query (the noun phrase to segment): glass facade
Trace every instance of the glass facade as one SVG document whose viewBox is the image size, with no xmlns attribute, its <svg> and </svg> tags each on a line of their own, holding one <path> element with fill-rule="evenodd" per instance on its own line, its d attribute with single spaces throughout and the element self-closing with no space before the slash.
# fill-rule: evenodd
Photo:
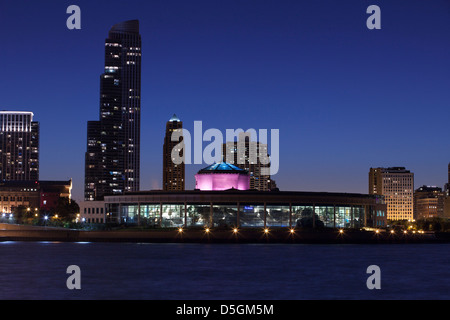
<svg viewBox="0 0 450 320">
<path fill-rule="evenodd" d="M 137 218 L 137 214 L 136 216 L 137 210 L 137 206 L 135 205 L 126 205 L 121 207 L 121 211 L 120 213 L 123 218 L 123 221 L 126 223 L 135 223 L 138 221 L 134 219 Z"/>
<path fill-rule="evenodd" d="M 264 205 L 258 205 L 244 204 L 246 205 L 241 205 L 240 209 L 240 226 L 243 227 L 264 227 Z"/>
<path fill-rule="evenodd" d="M 334 206 L 317 206 L 319 207 L 315 207 L 315 212 L 317 219 L 319 225 L 325 227 L 334 227 L 335 224 L 334 219 Z"/>
<path fill-rule="evenodd" d="M 362 206 L 320 205 L 278 204 L 227 203 L 222 204 L 214 203 L 193 203 L 184 204 L 151 203 L 139 204 L 131 203 L 111 204 L 107 204 L 107 218 L 109 222 L 115 222 L 131 224 L 138 224 L 150 226 L 167 228 L 174 227 L 237 227 L 294 227 L 359 228 L 364 227 L 366 222 L 370 225 L 381 225 L 372 216 L 385 216 L 385 212 L 379 209 L 375 211 L 373 206 Z"/>
<path fill-rule="evenodd" d="M 180 227 L 184 226 L 185 222 L 185 211 L 184 204 L 162 204 L 161 227 Z"/>
<path fill-rule="evenodd" d="M 210 205 L 200 204 L 194 204 L 190 205 L 186 205 L 186 226 L 190 227 L 195 226 L 200 226 L 204 227 L 206 226 L 210 226 L 211 222 L 211 207 Z"/>
<path fill-rule="evenodd" d="M 222 205 L 213 205 L 212 208 L 213 212 L 212 221 L 212 227 L 234 227 L 238 226 L 238 207 L 236 203 L 236 205 L 230 204 L 226 204 Z"/>
<path fill-rule="evenodd" d="M 292 210 L 291 226 L 293 227 L 312 226 L 313 224 L 313 208 L 312 206 L 304 205 L 306 206 L 298 205 L 293 205 L 291 210 Z"/>
<path fill-rule="evenodd" d="M 266 205 L 266 227 L 289 227 L 290 225 L 290 209 L 289 205 L 285 206 L 279 205 Z"/>
<path fill-rule="evenodd" d="M 160 206 L 158 203 L 157 205 L 151 204 L 141 204 L 140 207 L 140 223 L 144 225 L 151 226 L 155 227 L 160 225 L 161 223 L 161 217 Z"/>
</svg>

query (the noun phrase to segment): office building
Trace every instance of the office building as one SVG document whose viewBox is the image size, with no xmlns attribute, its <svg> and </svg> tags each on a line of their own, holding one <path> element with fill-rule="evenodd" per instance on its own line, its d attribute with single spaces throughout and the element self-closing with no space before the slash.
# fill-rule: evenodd
<svg viewBox="0 0 450 320">
<path fill-rule="evenodd" d="M 448 181 L 445 185 L 444 191 L 445 195 L 444 204 L 444 217 L 450 219 L 450 162 L 448 165 Z"/>
<path fill-rule="evenodd" d="M 33 112 L 7 111 L 0 111 L 0 181 L 35 181 L 39 180 L 39 122 L 33 121 Z"/>
<path fill-rule="evenodd" d="M 391 167 L 389 168 L 371 168 L 369 174 L 369 194 L 382 195 L 384 196 L 387 207 L 387 220 L 413 220 L 413 201 L 414 179 L 414 174 L 403 167 Z"/>
<path fill-rule="evenodd" d="M 85 158 L 85 200 L 93 200 L 102 199 L 105 194 L 122 194 L 129 191 L 138 191 L 140 183 L 140 125 L 141 103 L 141 37 L 139 33 L 139 20 L 131 20 L 116 24 L 110 29 L 108 37 L 105 41 L 105 61 L 104 72 L 100 78 L 100 119 L 96 121 L 89 121 L 87 131 L 87 150 Z"/>
<path fill-rule="evenodd" d="M 422 219 L 438 217 L 443 217 L 444 213 L 444 201 L 445 195 L 441 188 L 438 187 L 426 186 L 425 185 L 415 190 L 414 195 L 414 219 Z"/>
<path fill-rule="evenodd" d="M 80 210 L 80 214 L 76 217 L 76 222 L 86 223 L 90 224 L 105 223 L 106 219 L 105 202 L 103 201 L 81 201 L 79 204 Z"/>
<path fill-rule="evenodd" d="M 72 184 L 72 180 L 58 181 L 8 181 L 0 182 L 0 208 L 3 214 L 14 213 L 15 209 L 21 206 L 28 208 L 32 211 L 49 212 L 57 207 L 59 198 L 64 197 L 71 199 Z"/>
<path fill-rule="evenodd" d="M 182 121 L 174 114 L 170 120 L 166 124 L 166 128 L 163 147 L 163 190 L 167 191 L 178 190 L 185 190 L 185 165 L 184 161 L 178 161 L 172 157 L 172 152 L 176 153 L 177 157 L 184 160 L 183 155 L 184 157 L 183 151 L 179 144 L 183 142 L 182 133 Z M 172 141 L 172 133 L 177 132 L 180 136 Z"/>
<path fill-rule="evenodd" d="M 444 190 L 447 197 L 449 197 L 450 195 L 450 162 L 448 165 L 448 178 L 447 182 L 444 187 Z"/>
<path fill-rule="evenodd" d="M 222 159 L 227 162 L 247 171 L 250 176 L 250 189 L 254 190 L 263 191 L 271 190 L 274 184 L 271 180 L 270 171 L 270 161 L 267 144 L 265 144 L 255 141 L 251 141 L 249 133 L 243 132 L 238 135 L 238 141 L 225 142 L 222 147 Z"/>
</svg>

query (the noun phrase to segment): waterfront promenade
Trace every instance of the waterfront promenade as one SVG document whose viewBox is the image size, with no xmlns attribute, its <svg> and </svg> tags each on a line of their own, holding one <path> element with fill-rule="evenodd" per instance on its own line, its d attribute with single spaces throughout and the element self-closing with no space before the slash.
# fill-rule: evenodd
<svg viewBox="0 0 450 320">
<path fill-rule="evenodd" d="M 5 224 L 0 224 L 0 241 L 56 241 L 79 242 L 135 242 L 158 243 L 276 243 L 325 243 L 329 244 L 362 243 L 431 243 L 450 242 L 449 234 L 439 233 L 395 233 L 355 230 L 324 230 L 320 231 L 314 230 L 303 230 L 297 229 L 292 232 L 287 228 L 268 229 L 266 233 L 262 228 L 249 228 L 236 230 L 230 229 L 212 229 L 207 232 L 203 229 L 158 229 L 142 230 L 124 229 L 105 231 L 89 231 L 49 227 L 40 227 Z"/>
</svg>

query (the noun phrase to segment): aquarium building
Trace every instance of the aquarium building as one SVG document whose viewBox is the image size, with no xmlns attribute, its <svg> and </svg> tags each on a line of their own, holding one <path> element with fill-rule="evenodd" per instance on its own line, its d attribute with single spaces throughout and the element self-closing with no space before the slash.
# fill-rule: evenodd
<svg viewBox="0 0 450 320">
<path fill-rule="evenodd" d="M 212 190 L 204 191 L 200 190 L 178 191 L 144 191 L 128 193 L 124 195 L 105 196 L 105 213 L 106 223 L 132 224 L 144 226 L 165 228 L 184 227 L 207 227 L 211 228 L 220 227 L 297 227 L 301 226 L 343 228 L 379 227 L 386 226 L 386 207 L 383 196 L 377 195 L 341 193 L 242 190 L 232 189 L 222 191 Z"/>
</svg>

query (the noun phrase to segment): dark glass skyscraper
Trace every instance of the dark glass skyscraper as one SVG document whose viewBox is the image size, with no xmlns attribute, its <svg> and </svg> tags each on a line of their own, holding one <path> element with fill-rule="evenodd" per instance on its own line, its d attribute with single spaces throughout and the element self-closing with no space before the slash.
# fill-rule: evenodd
<svg viewBox="0 0 450 320">
<path fill-rule="evenodd" d="M 448 182 L 445 184 L 444 189 L 445 187 L 445 192 L 447 197 L 450 197 L 450 162 L 448 165 Z"/>
<path fill-rule="evenodd" d="M 100 78 L 100 121 L 88 121 L 87 136 L 87 150 L 85 158 L 85 200 L 101 200 L 105 194 L 122 194 L 127 191 L 138 191 L 140 182 L 140 144 L 141 84 L 141 37 L 139 33 L 139 20 L 131 20 L 116 24 L 110 29 L 108 37 L 105 41 L 105 63 L 104 72 Z"/>
<path fill-rule="evenodd" d="M 0 181 L 35 181 L 39 180 L 39 122 L 33 121 L 33 112 L 8 111 L 0 111 Z"/>
</svg>

